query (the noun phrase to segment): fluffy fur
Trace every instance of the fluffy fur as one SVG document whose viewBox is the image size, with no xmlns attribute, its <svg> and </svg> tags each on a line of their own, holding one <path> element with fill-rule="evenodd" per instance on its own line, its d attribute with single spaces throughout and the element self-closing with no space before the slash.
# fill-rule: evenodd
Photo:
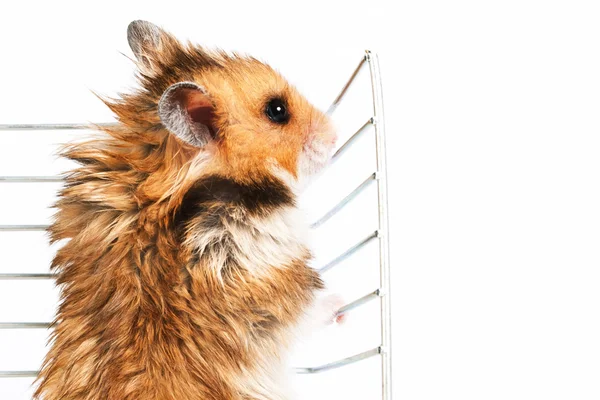
<svg viewBox="0 0 600 400">
<path fill-rule="evenodd" d="M 68 175 L 56 206 L 57 212 L 50 230 L 51 241 L 65 241 L 52 263 L 61 291 L 61 301 L 52 334 L 52 344 L 41 371 L 35 398 L 47 400 L 188 400 L 212 400 L 289 399 L 284 376 L 284 355 L 294 329 L 302 320 L 323 285 L 317 273 L 306 265 L 311 255 L 304 241 L 306 228 L 297 216 L 295 185 L 322 166 L 336 138 L 326 117 L 314 108 L 274 70 L 255 59 L 207 51 L 197 46 L 183 45 L 167 33 L 150 24 L 137 21 L 130 26 L 130 44 L 138 59 L 141 89 L 106 103 L 118 117 L 119 125 L 101 129 L 97 138 L 68 146 L 62 154 L 80 165 Z M 190 81 L 202 88 L 202 105 L 211 107 L 203 120 L 202 140 L 190 141 L 167 130 L 158 113 L 160 98 L 174 84 Z M 289 123 L 277 126 L 264 115 L 264 104 L 275 95 L 286 100 L 291 116 Z M 325 319 L 333 317 L 334 307 L 329 300 L 324 309 Z M 196 124 L 194 114 L 177 122 Z M 187 126 L 187 132 L 200 132 Z"/>
</svg>

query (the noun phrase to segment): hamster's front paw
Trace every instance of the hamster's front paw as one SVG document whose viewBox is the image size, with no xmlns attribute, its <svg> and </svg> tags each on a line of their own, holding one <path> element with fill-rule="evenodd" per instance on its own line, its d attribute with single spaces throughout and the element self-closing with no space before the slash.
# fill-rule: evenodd
<svg viewBox="0 0 600 400">
<path fill-rule="evenodd" d="M 323 321 L 324 325 L 328 325 L 334 322 L 341 324 L 346 320 L 346 315 L 342 313 L 339 313 L 339 311 L 346 303 L 342 297 L 338 294 L 331 294 L 326 296 L 321 299 L 321 307 L 323 315 Z"/>
</svg>

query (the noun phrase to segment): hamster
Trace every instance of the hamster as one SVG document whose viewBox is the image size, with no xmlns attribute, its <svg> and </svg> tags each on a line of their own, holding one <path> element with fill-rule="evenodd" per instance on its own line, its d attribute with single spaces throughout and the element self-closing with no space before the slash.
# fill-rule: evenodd
<svg viewBox="0 0 600 400">
<path fill-rule="evenodd" d="M 48 400 L 192 400 L 280 400 L 293 398 L 287 386 L 286 349 L 306 321 L 322 323 L 335 319 L 341 302 L 337 296 L 318 297 L 324 285 L 318 273 L 308 265 L 312 255 L 306 243 L 307 226 L 298 215 L 296 200 L 303 183 L 327 164 L 337 137 L 329 118 L 315 108 L 272 68 L 254 58 L 184 44 L 160 28 L 145 21 L 133 21 L 128 28 L 128 41 L 137 61 L 140 88 L 115 100 L 103 100 L 119 121 L 115 126 L 97 127 L 98 137 L 66 146 L 61 154 L 79 165 L 68 174 L 56 204 L 57 211 L 49 231 L 51 242 L 65 242 L 51 263 L 61 291 L 61 300 L 51 336 L 51 347 L 42 366 L 34 398 Z"/>
</svg>

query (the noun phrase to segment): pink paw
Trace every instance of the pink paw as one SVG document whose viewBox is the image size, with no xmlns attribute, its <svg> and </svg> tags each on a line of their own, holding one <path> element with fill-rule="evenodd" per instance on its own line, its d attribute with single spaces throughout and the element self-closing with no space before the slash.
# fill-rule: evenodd
<svg viewBox="0 0 600 400">
<path fill-rule="evenodd" d="M 328 325 L 334 322 L 341 324 L 346 321 L 346 314 L 339 313 L 339 311 L 346 303 L 340 295 L 336 294 L 331 294 L 324 297 L 321 304 L 324 312 L 326 316 L 325 324 Z"/>
</svg>

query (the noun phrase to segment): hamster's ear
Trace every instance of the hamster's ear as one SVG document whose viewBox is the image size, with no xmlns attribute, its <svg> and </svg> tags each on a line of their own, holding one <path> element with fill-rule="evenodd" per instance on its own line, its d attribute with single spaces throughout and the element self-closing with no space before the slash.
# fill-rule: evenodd
<svg viewBox="0 0 600 400">
<path fill-rule="evenodd" d="M 163 30 L 157 26 L 149 22 L 141 20 L 135 20 L 130 23 L 127 29 L 127 37 L 129 45 L 137 59 L 140 67 L 144 72 L 149 73 L 154 70 L 153 61 L 155 63 L 158 51 L 161 47 L 161 43 L 169 39 L 169 35 Z"/>
<path fill-rule="evenodd" d="M 162 95 L 158 105 L 158 114 L 164 126 L 183 141 L 194 146 L 199 147 L 206 145 L 209 141 L 213 139 L 216 131 L 214 127 L 214 107 L 212 102 L 203 88 L 192 82 L 179 82 L 169 87 Z"/>
</svg>

